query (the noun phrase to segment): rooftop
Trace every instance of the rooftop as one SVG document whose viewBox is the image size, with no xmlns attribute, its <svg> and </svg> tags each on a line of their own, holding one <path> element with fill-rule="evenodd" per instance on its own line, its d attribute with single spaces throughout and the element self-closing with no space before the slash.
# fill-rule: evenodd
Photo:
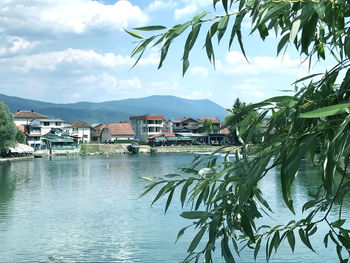
<svg viewBox="0 0 350 263">
<path fill-rule="evenodd" d="M 68 123 L 72 125 L 72 127 L 83 128 L 90 128 L 90 125 L 86 124 L 85 122 L 79 121 L 72 121 Z"/>
<path fill-rule="evenodd" d="M 130 123 L 128 122 L 124 122 L 122 123 L 111 123 L 105 126 L 107 127 L 104 128 L 108 128 L 111 134 L 114 135 L 135 135 L 135 134 L 132 128 Z"/>
<path fill-rule="evenodd" d="M 207 119 L 211 121 L 213 123 L 220 123 L 220 122 L 216 117 L 212 118 L 213 117 L 209 118 L 201 117 L 202 118 L 198 118 L 199 123 L 200 122 L 203 122 Z"/>
<path fill-rule="evenodd" d="M 14 119 L 15 118 L 24 118 L 41 119 L 46 119 L 47 117 L 47 116 L 37 113 L 33 111 L 24 111 L 20 110 L 13 114 Z"/>
<path fill-rule="evenodd" d="M 164 120 L 164 116 L 162 115 L 143 115 L 139 116 L 130 116 L 130 120 L 160 120 L 158 119 Z"/>
<path fill-rule="evenodd" d="M 188 121 L 193 122 L 198 122 L 198 121 L 192 118 L 188 117 L 184 117 L 173 121 L 173 123 L 180 123 Z"/>
</svg>

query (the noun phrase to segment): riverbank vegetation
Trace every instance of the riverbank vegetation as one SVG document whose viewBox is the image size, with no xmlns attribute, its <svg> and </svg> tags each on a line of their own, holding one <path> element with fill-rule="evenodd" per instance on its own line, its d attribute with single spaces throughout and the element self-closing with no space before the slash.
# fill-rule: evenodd
<svg viewBox="0 0 350 263">
<path fill-rule="evenodd" d="M 215 51 L 213 40 L 223 41 L 224 35 L 228 35 L 229 47 L 236 41 L 244 56 L 246 56 L 242 34 L 242 25 L 250 20 L 253 35 L 258 34 L 262 40 L 272 34 L 277 35 L 277 54 L 283 53 L 287 47 L 295 49 L 310 66 L 321 59 L 333 64 L 329 70 L 321 74 L 310 75 L 295 82 L 295 95 L 274 97 L 252 105 L 248 105 L 238 114 L 228 117 L 242 144 L 241 150 L 234 161 L 226 159 L 220 162 L 215 155 L 202 159 L 196 158 L 191 167 L 181 169 L 181 173 L 155 179 L 145 178 L 150 181 L 144 194 L 161 185 L 153 203 L 163 196 L 167 198 L 165 212 L 170 206 L 175 190 L 179 191 L 181 205 L 192 203 L 193 210 L 183 212 L 181 216 L 191 221 L 197 232 L 188 248 L 188 256 L 184 262 L 196 261 L 212 262 L 212 254 L 219 244 L 225 262 L 234 262 L 241 248 L 251 249 L 255 258 L 263 246 L 267 262 L 283 242 L 287 242 L 293 252 L 298 240 L 313 251 L 313 245 L 309 238 L 317 232 L 319 224 L 327 224 L 329 231 L 324 234 L 323 242 L 325 247 L 332 246 L 340 262 L 348 262 L 350 257 L 350 229 L 345 227 L 347 219 L 343 217 L 343 202 L 350 192 L 348 165 L 350 153 L 350 70 L 350 29 L 349 25 L 350 7 L 348 1 L 305 1 L 213 0 L 214 8 L 220 4 L 225 12 L 219 14 L 202 11 L 190 20 L 170 28 L 159 26 L 142 27 L 128 33 L 140 40 L 131 55 L 141 57 L 146 49 L 152 46 L 159 46 L 161 50 L 159 68 L 163 66 L 169 50 L 178 36 L 187 34 L 182 58 L 184 75 L 189 67 L 189 55 L 196 42 L 203 39 L 200 35 L 203 30 L 205 43 L 201 43 L 210 62 L 215 63 Z M 284 204 L 290 209 L 292 219 L 295 212 L 291 191 L 294 179 L 304 164 L 322 167 L 319 176 L 321 182 L 302 208 L 302 218 L 273 226 L 261 226 L 256 220 L 272 212 L 259 187 L 259 181 L 268 176 L 270 171 L 276 167 L 281 181 Z M 257 125 L 270 113 L 262 138 L 252 150 L 246 142 L 252 137 Z M 329 221 L 330 212 L 338 214 L 337 220 Z M 180 238 L 187 227 L 178 232 Z M 153 31 L 151 36 L 143 37 L 149 31 Z M 287 89 L 291 83 L 286 83 Z"/>
<path fill-rule="evenodd" d="M 20 140 L 22 139 L 21 135 L 16 135 L 18 134 L 17 129 L 13 121 L 13 118 L 9 111 L 8 107 L 0 101 L 0 155 L 4 155 L 8 153 L 9 148 L 15 146 L 16 144 L 16 139 Z"/>
</svg>

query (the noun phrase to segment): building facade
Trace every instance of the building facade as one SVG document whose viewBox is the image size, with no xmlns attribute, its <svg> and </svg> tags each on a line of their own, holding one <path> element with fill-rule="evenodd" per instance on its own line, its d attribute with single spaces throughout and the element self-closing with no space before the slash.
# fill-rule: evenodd
<svg viewBox="0 0 350 263">
<path fill-rule="evenodd" d="M 120 123 L 114 123 L 106 124 L 102 130 L 101 137 L 101 142 L 110 142 L 120 140 L 134 140 L 135 138 L 135 134 L 130 123 L 128 122 L 122 122 Z"/>
<path fill-rule="evenodd" d="M 143 141 L 147 141 L 149 137 L 163 132 L 163 128 L 164 116 L 160 115 L 143 115 L 141 116 L 134 116 L 130 117 L 131 124 L 133 131 L 134 129 L 136 139 L 142 140 Z"/>
<path fill-rule="evenodd" d="M 183 117 L 185 118 L 182 118 L 172 121 L 172 131 L 175 133 L 182 134 L 180 135 L 187 136 L 194 136 L 199 134 L 200 133 L 200 129 L 201 127 L 199 121 L 196 120 L 192 118 L 187 117 Z"/>
<path fill-rule="evenodd" d="M 91 140 L 91 126 L 81 121 L 72 121 L 68 123 L 72 126 L 70 127 L 66 126 L 66 130 L 67 130 L 69 135 L 74 137 L 78 138 L 80 142 L 85 143 L 89 143 Z"/>
</svg>

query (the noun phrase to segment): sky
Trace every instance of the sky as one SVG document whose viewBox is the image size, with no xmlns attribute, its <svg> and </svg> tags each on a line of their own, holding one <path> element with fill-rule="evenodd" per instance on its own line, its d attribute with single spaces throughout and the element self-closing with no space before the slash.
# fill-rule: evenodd
<svg viewBox="0 0 350 263">
<path fill-rule="evenodd" d="M 182 64 L 181 60 L 185 38 L 180 36 L 171 48 L 162 68 L 157 70 L 160 48 L 156 47 L 146 52 L 135 68 L 131 68 L 136 59 L 130 56 L 136 44 L 134 38 L 125 33 L 124 29 L 150 25 L 163 25 L 168 27 L 185 22 L 202 10 L 210 11 L 209 17 L 216 14 L 212 7 L 212 0 L 118 0 L 91 1 L 86 0 L 0 0 L 0 94 L 57 103 L 67 103 L 83 101 L 97 102 L 145 97 L 152 95 L 173 95 L 189 99 L 209 99 L 226 108 L 230 108 L 236 98 L 248 103 L 257 102 L 272 96 L 285 95 L 281 90 L 292 90 L 294 81 L 308 74 L 308 63 L 301 63 L 302 58 L 290 47 L 283 56 L 276 56 L 277 42 L 274 36 L 268 36 L 264 42 L 255 35 L 250 35 L 249 20 L 244 23 L 243 37 L 249 62 L 243 56 L 236 41 L 228 50 L 228 37 L 224 37 L 219 46 L 215 45 L 216 53 L 216 69 L 211 65 L 203 48 L 203 33 L 190 56 L 190 68 L 183 78 L 182 73 Z M 321 62 L 312 66 L 311 73 L 323 72 L 328 66 Z M 223 9 L 217 8 L 217 14 L 223 14 Z"/>
</svg>

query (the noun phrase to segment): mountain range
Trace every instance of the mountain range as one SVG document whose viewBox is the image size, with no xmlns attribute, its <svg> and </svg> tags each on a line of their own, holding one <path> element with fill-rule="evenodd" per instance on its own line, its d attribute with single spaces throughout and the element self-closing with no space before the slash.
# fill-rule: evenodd
<svg viewBox="0 0 350 263">
<path fill-rule="evenodd" d="M 14 113 L 19 110 L 31 110 L 47 116 L 50 118 L 58 118 L 67 121 L 79 120 L 88 123 L 107 123 L 125 121 L 129 121 L 129 116 L 134 116 L 147 114 L 164 115 L 166 120 L 173 120 L 185 117 L 197 118 L 202 117 L 216 117 L 222 121 L 226 115 L 225 108 L 207 99 L 203 100 L 194 100 L 186 99 L 174 96 L 162 95 L 157 95 L 141 98 L 118 100 L 94 103 L 95 102 L 59 103 L 52 103 L 4 95 L 0 94 L 0 100 L 9 107 L 10 111 Z"/>
</svg>

